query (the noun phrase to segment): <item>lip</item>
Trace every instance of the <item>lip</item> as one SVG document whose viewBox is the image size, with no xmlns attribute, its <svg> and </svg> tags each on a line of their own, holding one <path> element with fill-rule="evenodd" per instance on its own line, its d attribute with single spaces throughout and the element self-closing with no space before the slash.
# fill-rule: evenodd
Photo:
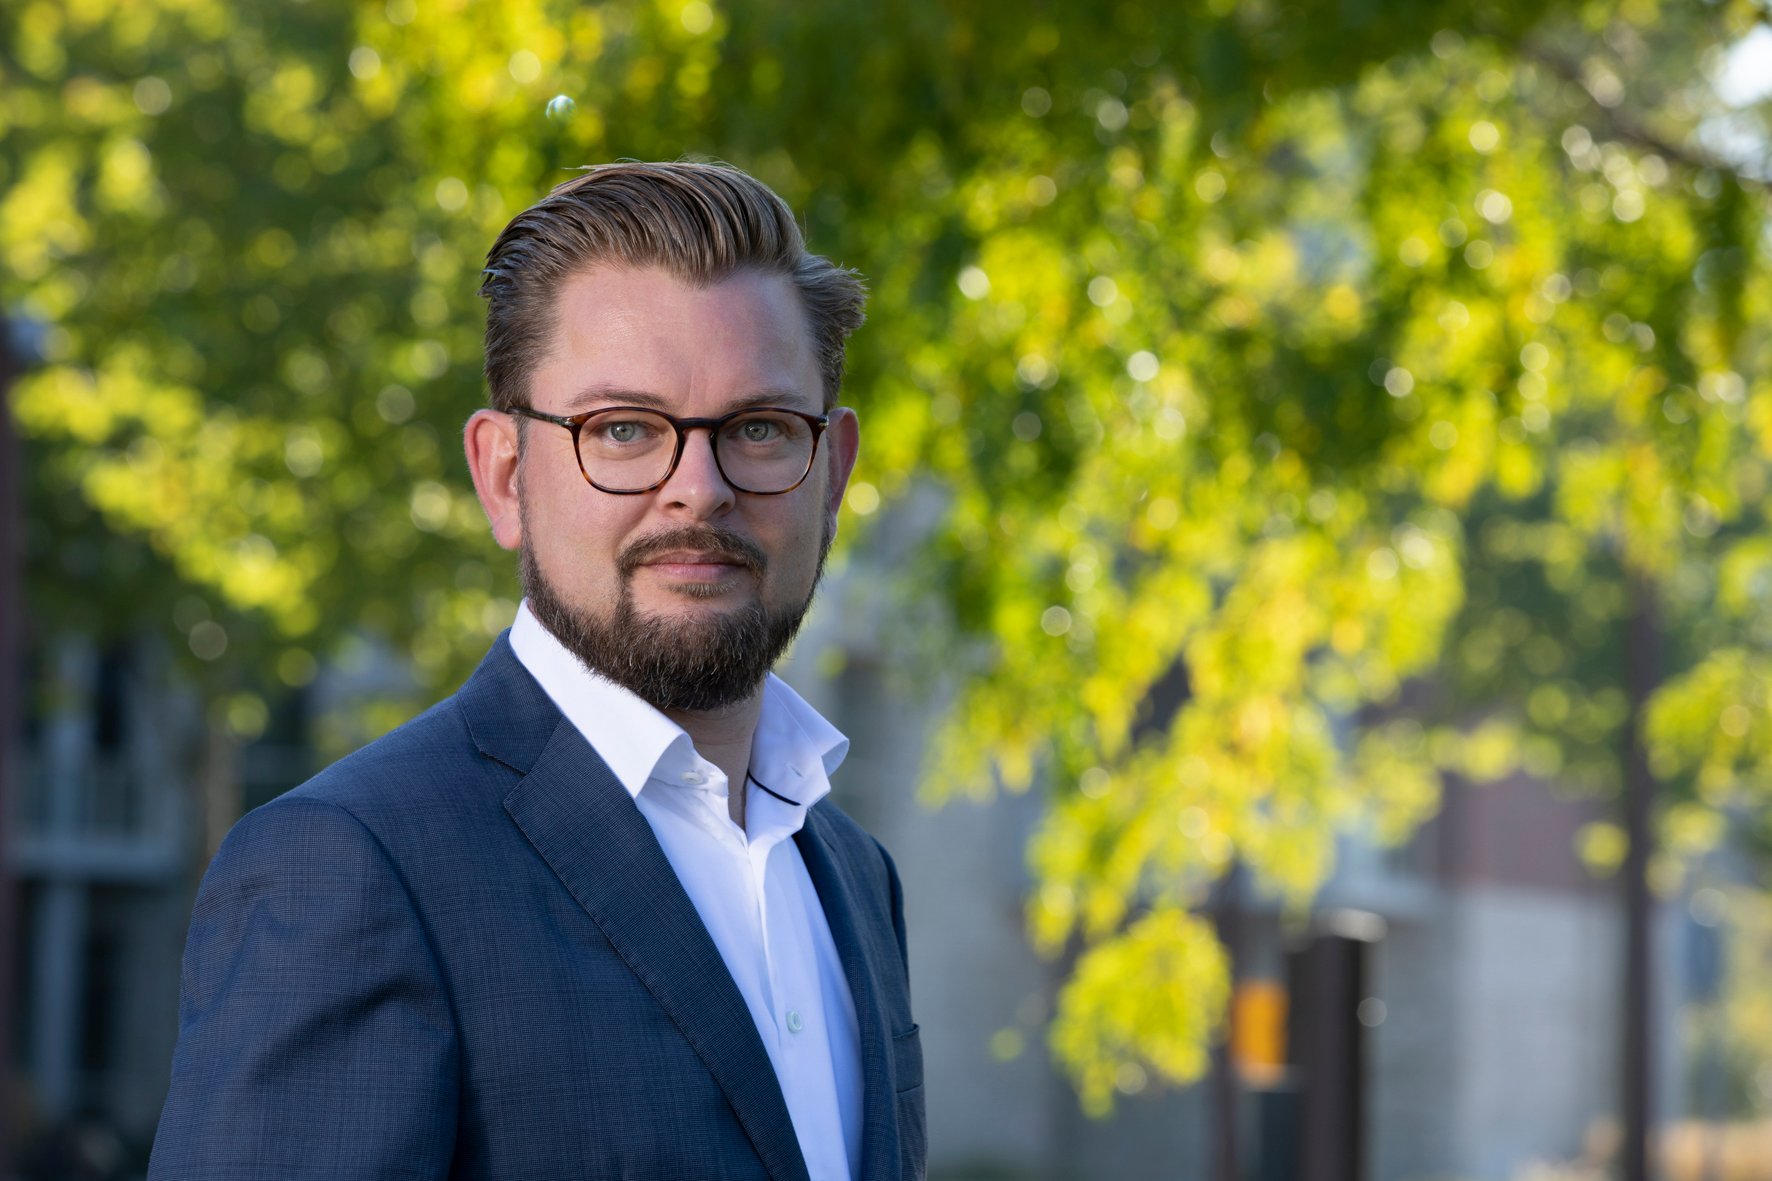
<svg viewBox="0 0 1772 1181">
<path fill-rule="evenodd" d="M 661 553 L 648 558 L 640 564 L 675 581 L 690 582 L 712 582 L 721 580 L 746 567 L 741 559 L 720 552 L 685 550 L 675 550 Z"/>
</svg>

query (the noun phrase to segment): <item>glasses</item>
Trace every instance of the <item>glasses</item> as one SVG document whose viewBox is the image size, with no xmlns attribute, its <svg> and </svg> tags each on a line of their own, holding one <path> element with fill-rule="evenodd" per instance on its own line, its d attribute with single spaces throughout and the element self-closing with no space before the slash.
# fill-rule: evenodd
<svg viewBox="0 0 1772 1181">
<path fill-rule="evenodd" d="M 570 430 L 580 470 L 587 483 L 606 493 L 628 496 L 652 491 L 668 481 L 680 463 L 688 430 L 707 429 L 716 467 L 727 484 L 737 491 L 755 495 L 779 495 L 797 488 L 809 473 L 828 417 L 775 407 L 750 408 L 715 418 L 680 418 L 645 408 L 614 406 L 568 416 L 551 415 L 521 406 L 509 412 Z"/>
</svg>

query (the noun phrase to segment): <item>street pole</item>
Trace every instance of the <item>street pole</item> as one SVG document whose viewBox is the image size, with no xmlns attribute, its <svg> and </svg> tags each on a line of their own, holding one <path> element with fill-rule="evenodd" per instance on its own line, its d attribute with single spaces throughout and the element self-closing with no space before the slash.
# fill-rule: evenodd
<svg viewBox="0 0 1772 1181">
<path fill-rule="evenodd" d="M 1239 1084 L 1233 1050 L 1233 1035 L 1237 986 L 1242 976 L 1243 915 L 1241 862 L 1233 861 L 1219 883 L 1215 917 L 1218 937 L 1225 952 L 1231 987 L 1230 1005 L 1224 1035 L 1212 1050 L 1210 1083 L 1214 1109 L 1214 1160 L 1211 1174 L 1215 1181 L 1241 1181 L 1238 1128 Z"/>
<path fill-rule="evenodd" d="M 20 715 L 17 681 L 22 663 L 23 616 L 22 597 L 23 532 L 20 505 L 20 453 L 12 423 L 10 388 L 21 366 L 13 348 L 9 320 L 0 315 L 0 1018 L 0 1096 L 11 1103 L 13 1051 L 11 1043 L 15 941 L 14 911 L 16 884 L 10 865 L 11 834 L 7 822 L 16 788 L 12 777 L 18 761 L 15 747 Z M 0 1118 L 0 1176 L 10 1176 L 13 1153 L 11 1118 Z"/>
<path fill-rule="evenodd" d="M 1628 844 L 1622 869 L 1625 909 L 1625 954 L 1623 1000 L 1621 1181 L 1651 1181 L 1654 1171 L 1651 1150 L 1654 1119 L 1653 1094 L 1656 1059 L 1653 1032 L 1653 965 L 1652 950 L 1654 902 L 1648 877 L 1653 846 L 1656 785 L 1648 763 L 1644 732 L 1646 704 L 1659 678 L 1659 636 L 1654 587 L 1646 575 L 1632 571 L 1628 576 L 1630 609 L 1626 625 L 1625 678 L 1629 709 L 1624 766 L 1624 818 Z"/>
</svg>

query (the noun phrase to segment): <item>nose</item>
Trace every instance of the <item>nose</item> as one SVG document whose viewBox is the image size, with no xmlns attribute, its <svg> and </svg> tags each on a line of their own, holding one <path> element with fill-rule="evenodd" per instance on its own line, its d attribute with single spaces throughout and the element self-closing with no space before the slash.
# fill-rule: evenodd
<svg viewBox="0 0 1772 1181">
<path fill-rule="evenodd" d="M 675 470 L 659 491 L 664 508 L 693 516 L 697 520 L 711 519 L 724 513 L 735 503 L 736 493 L 723 477 L 714 456 L 711 432 L 706 428 L 691 428 L 684 431 L 683 449 Z"/>
</svg>

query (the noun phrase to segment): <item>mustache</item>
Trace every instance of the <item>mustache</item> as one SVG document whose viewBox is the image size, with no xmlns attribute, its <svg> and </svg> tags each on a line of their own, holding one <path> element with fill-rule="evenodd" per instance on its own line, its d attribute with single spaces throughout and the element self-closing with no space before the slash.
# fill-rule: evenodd
<svg viewBox="0 0 1772 1181">
<path fill-rule="evenodd" d="M 761 574 L 766 564 L 766 557 L 759 546 L 736 532 L 709 523 L 699 526 L 684 526 L 659 532 L 636 540 L 623 549 L 617 559 L 618 570 L 624 575 L 630 575 L 650 559 L 666 552 L 685 549 L 708 552 L 729 560 L 755 574 Z"/>
</svg>

